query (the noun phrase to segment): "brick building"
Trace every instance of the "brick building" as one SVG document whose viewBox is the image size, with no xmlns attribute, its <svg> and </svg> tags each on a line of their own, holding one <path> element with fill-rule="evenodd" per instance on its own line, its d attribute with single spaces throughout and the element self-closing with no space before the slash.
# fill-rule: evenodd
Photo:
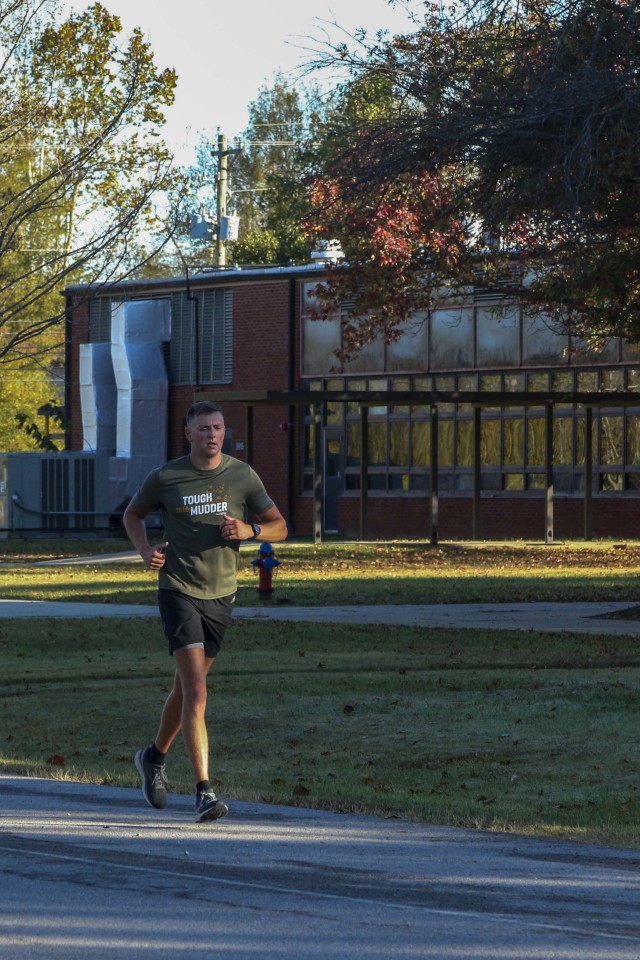
<svg viewBox="0 0 640 960">
<path fill-rule="evenodd" d="M 184 453 L 184 413 L 196 397 L 221 400 L 228 426 L 226 451 L 254 465 L 297 536 L 495 538 L 639 537 L 640 527 L 640 351 L 616 339 L 599 352 L 524 316 L 518 305 L 493 301 L 478 287 L 464 302 L 448 302 L 410 322 L 398 344 L 369 346 L 340 373 L 332 372 L 341 333 L 340 314 L 322 323 L 307 316 L 314 288 L 322 279 L 322 263 L 302 267 L 223 270 L 182 278 L 130 281 L 99 288 L 72 286 L 65 291 L 68 309 L 68 450 L 107 456 L 112 504 L 133 493 L 139 478 L 155 462 Z M 153 352 L 162 358 L 164 385 L 145 386 Z M 117 370 L 125 341 L 137 355 L 130 368 Z M 115 316 L 129 317 L 114 338 Z M 123 466 L 133 455 L 140 461 L 134 472 Z"/>
</svg>

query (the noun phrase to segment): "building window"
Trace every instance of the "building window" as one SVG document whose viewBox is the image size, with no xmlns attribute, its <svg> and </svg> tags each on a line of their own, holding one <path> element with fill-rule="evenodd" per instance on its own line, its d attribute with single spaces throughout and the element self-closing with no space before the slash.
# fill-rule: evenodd
<svg viewBox="0 0 640 960">
<path fill-rule="evenodd" d="M 478 307 L 476 315 L 477 361 L 479 367 L 515 366 L 519 365 L 520 357 L 520 335 L 519 308 L 496 309 L 489 307 Z"/>
<path fill-rule="evenodd" d="M 427 312 L 418 312 L 399 328 L 401 335 L 395 342 L 385 344 L 381 337 L 363 347 L 360 352 L 344 365 L 347 374 L 370 373 L 381 373 L 387 371 L 417 372 L 427 369 L 428 357 L 429 320 Z M 314 319 L 312 314 L 320 308 L 315 293 L 319 285 L 317 281 L 303 283 L 301 291 L 302 376 L 326 375 L 337 363 L 336 353 L 342 348 L 342 327 L 353 312 L 353 304 L 349 301 L 342 302 L 339 308 L 326 319 Z"/>
<path fill-rule="evenodd" d="M 507 406 L 482 410 L 480 442 L 481 489 L 494 494 L 529 493 L 534 496 L 544 495 L 547 446 L 547 423 L 545 407 Z M 396 495 L 423 496 L 430 486 L 431 420 L 430 405 L 380 404 L 368 406 L 368 489 L 372 492 L 392 492 Z M 638 370 L 624 370 L 484 372 L 480 375 L 466 373 L 440 374 L 432 379 L 424 376 L 314 379 L 313 389 L 372 391 L 444 390 L 448 391 L 521 389 L 571 393 L 573 388 L 601 391 L 639 382 Z M 622 412 L 618 409 L 593 410 L 594 490 L 602 495 L 640 494 L 640 396 L 638 406 Z M 443 495 L 469 494 L 473 486 L 474 412 L 470 403 L 439 403 L 438 436 L 439 488 Z M 565 401 L 554 408 L 552 446 L 553 483 L 556 494 L 579 496 L 584 490 L 585 448 L 585 422 L 583 410 Z M 346 457 L 343 492 L 356 494 L 360 489 L 361 414 L 359 402 L 341 402 L 324 407 L 325 426 L 344 429 Z M 311 491 L 311 407 L 307 408 L 303 488 Z"/>
<path fill-rule="evenodd" d="M 474 362 L 473 308 L 462 307 L 450 309 L 437 309 L 432 312 L 430 324 L 431 328 L 431 367 L 435 370 L 472 367 Z"/>
</svg>

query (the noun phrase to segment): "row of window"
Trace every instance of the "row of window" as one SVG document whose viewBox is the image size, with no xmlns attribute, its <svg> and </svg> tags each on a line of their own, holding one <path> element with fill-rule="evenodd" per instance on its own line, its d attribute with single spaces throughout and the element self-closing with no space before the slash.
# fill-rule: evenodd
<svg viewBox="0 0 640 960">
<path fill-rule="evenodd" d="M 381 339 L 363 349 L 346 367 L 347 373 L 405 371 L 409 372 L 483 368 L 611 363 L 638 360 L 639 348 L 615 337 L 598 347 L 556 329 L 540 316 L 527 316 L 521 307 L 505 301 L 482 302 L 487 299 L 477 295 L 474 302 L 458 305 L 445 302 L 433 310 L 415 314 L 402 326 L 402 336 L 395 343 L 384 344 Z M 322 321 L 313 319 L 317 281 L 302 285 L 303 376 L 322 376 L 335 365 L 335 352 L 341 349 L 343 323 L 350 317 L 352 305 L 346 302 L 331 318 Z"/>
<path fill-rule="evenodd" d="M 490 491 L 536 491 L 545 488 L 547 437 L 546 411 L 541 407 L 505 407 L 482 410 L 480 424 L 481 488 Z M 367 484 L 371 491 L 422 492 L 428 490 L 431 455 L 431 418 L 429 406 L 369 407 Z M 594 410 L 592 431 L 593 489 L 603 492 L 640 489 L 640 395 L 637 408 Z M 439 489 L 446 492 L 472 490 L 474 435 L 473 412 L 470 404 L 438 404 L 438 451 Z M 358 403 L 329 404 L 324 412 L 324 473 L 341 479 L 344 492 L 361 489 L 361 423 Z M 584 488 L 586 429 L 584 412 L 568 402 L 554 406 L 552 452 L 555 491 L 580 494 Z M 553 371 L 542 373 L 518 372 L 520 389 L 551 390 L 554 382 L 561 391 L 638 390 L 640 371 L 635 367 L 582 371 L 564 371 L 560 387 Z M 336 390 L 357 389 L 408 389 L 479 390 L 484 376 L 459 374 L 433 378 L 429 386 L 417 383 L 421 378 L 392 378 L 383 383 L 376 379 L 356 381 L 340 378 L 309 382 L 313 388 Z M 309 407 L 306 418 L 303 472 L 305 489 L 311 489 L 314 445 L 314 426 Z M 501 373 L 488 376 L 491 390 L 504 389 L 505 378 L 512 375 Z"/>
</svg>

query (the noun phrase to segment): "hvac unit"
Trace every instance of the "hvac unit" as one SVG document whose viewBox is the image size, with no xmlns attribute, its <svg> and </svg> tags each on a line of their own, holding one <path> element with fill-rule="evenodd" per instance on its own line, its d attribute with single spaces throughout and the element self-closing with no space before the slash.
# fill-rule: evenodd
<svg viewBox="0 0 640 960">
<path fill-rule="evenodd" d="M 83 453 L 64 452 L 49 454 L 33 452 L 3 454 L 0 460 L 0 519 L 2 533 L 26 531 L 89 531 L 109 529 L 112 516 L 118 507 L 109 491 L 109 458 Z"/>
</svg>

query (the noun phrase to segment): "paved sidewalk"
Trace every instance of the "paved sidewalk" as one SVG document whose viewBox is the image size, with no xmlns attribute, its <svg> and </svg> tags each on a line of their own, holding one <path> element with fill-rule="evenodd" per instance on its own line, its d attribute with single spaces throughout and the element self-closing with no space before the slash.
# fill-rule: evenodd
<svg viewBox="0 0 640 960">
<path fill-rule="evenodd" d="M 315 607 L 297 607 L 284 604 L 267 604 L 257 607 L 237 607 L 235 617 L 295 622 L 369 624 L 384 624 L 402 626 L 508 629 L 548 631 L 564 631 L 599 634 L 640 636 L 640 619 L 607 619 L 608 615 L 638 606 L 627 602 L 553 603 L 530 602 L 509 604 L 457 604 Z M 0 600 L 0 618 L 20 618 L 145 617 L 158 617 L 156 606 L 116 605 L 104 603 L 60 603 L 44 601 L 26 601 Z"/>
</svg>

